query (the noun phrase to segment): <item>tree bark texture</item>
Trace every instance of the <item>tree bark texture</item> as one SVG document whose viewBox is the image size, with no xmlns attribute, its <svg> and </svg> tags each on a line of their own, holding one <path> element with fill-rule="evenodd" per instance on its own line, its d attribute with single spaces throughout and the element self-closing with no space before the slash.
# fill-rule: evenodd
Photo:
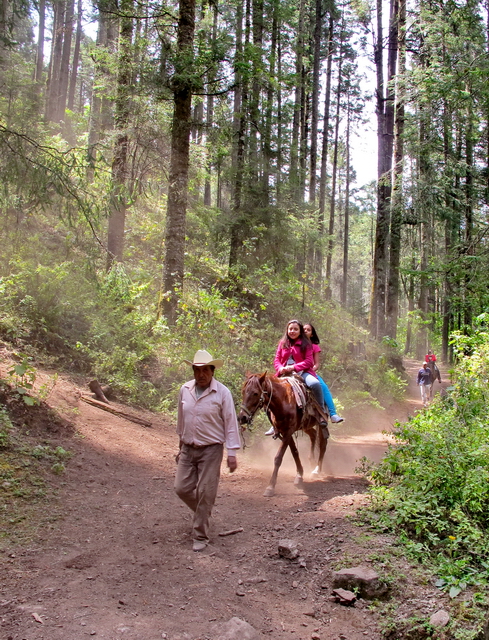
<svg viewBox="0 0 489 640">
<path fill-rule="evenodd" d="M 394 127 L 394 104 L 393 83 L 396 73 L 396 65 L 398 45 L 398 0 L 391 0 L 390 7 L 388 70 L 388 82 L 384 88 L 383 58 L 382 1 L 377 0 L 377 31 L 375 55 L 377 82 L 378 160 L 377 221 L 373 270 L 373 294 L 371 308 L 371 334 L 381 339 L 385 333 L 386 311 L 386 292 L 388 269 L 388 257 L 392 184 L 391 179 Z"/>
<path fill-rule="evenodd" d="M 330 113 L 331 91 L 332 64 L 334 49 L 334 40 L 333 36 L 334 24 L 334 19 L 332 11 L 330 14 L 328 32 L 328 47 L 326 75 L 326 81 L 324 105 L 322 146 L 319 194 L 319 231 L 320 241 L 324 235 L 325 204 L 326 202 L 326 190 L 328 178 L 327 171 L 327 162 L 329 143 L 329 129 Z M 317 265 L 316 270 L 320 275 L 323 267 L 323 251 L 317 250 Z"/>
<path fill-rule="evenodd" d="M 295 89 L 294 106 L 292 128 L 292 136 L 290 150 L 290 165 L 289 180 L 291 187 L 291 196 L 293 202 L 301 202 L 300 192 L 299 157 L 300 152 L 299 148 L 300 140 L 302 95 L 303 81 L 303 59 L 304 37 L 304 24 L 305 0 L 300 0 L 299 8 L 298 29 L 296 39 L 295 80 Z"/>
<path fill-rule="evenodd" d="M 36 58 L 36 64 L 35 81 L 40 84 L 42 81 L 44 66 L 44 50 L 45 28 L 45 0 L 39 0 L 39 7 L 38 11 L 39 15 L 38 38 Z"/>
<path fill-rule="evenodd" d="M 395 129 L 395 152 L 393 176 L 393 189 L 391 219 L 389 263 L 389 273 L 386 312 L 386 324 L 387 335 L 393 339 L 397 337 L 397 324 L 399 312 L 400 279 L 399 274 L 401 251 L 401 235 L 403 215 L 403 201 L 402 186 L 404 146 L 404 119 L 405 115 L 404 102 L 404 95 L 398 82 L 396 88 Z M 402 79 L 405 72 L 406 53 L 405 48 L 406 0 L 399 0 L 398 14 L 399 54 L 399 75 Z"/>
<path fill-rule="evenodd" d="M 235 76 L 236 84 L 240 86 L 239 97 L 239 111 L 236 112 L 238 97 L 235 92 L 235 112 L 234 117 L 235 127 L 235 148 L 233 153 L 234 163 L 233 208 L 230 229 L 229 269 L 238 263 L 239 251 L 245 231 L 242 218 L 242 201 L 244 181 L 246 140 L 246 132 L 248 101 L 248 77 L 240 68 L 244 59 L 244 50 L 248 50 L 250 34 L 250 0 L 246 0 L 245 19 L 245 29 L 244 48 L 242 40 L 242 30 L 243 12 L 241 3 L 238 3 L 237 20 L 237 35 L 235 61 Z"/>
<path fill-rule="evenodd" d="M 350 203 L 350 135 L 351 121 L 350 106 L 349 102 L 350 98 L 348 98 L 347 118 L 345 160 L 346 165 L 345 190 L 345 207 L 344 226 L 343 249 L 343 273 L 341 293 L 341 302 L 344 307 L 347 308 L 348 284 L 349 259 Z"/>
<path fill-rule="evenodd" d="M 172 82 L 174 107 L 172 126 L 171 154 L 165 236 L 164 295 L 163 310 L 169 323 L 174 323 L 176 319 L 179 294 L 183 286 L 186 215 L 188 184 L 192 93 L 192 81 L 188 74 L 193 57 L 193 44 L 195 28 L 195 0 L 179 0 L 179 17 L 177 33 L 177 52 L 179 64 Z"/>
<path fill-rule="evenodd" d="M 64 0 L 59 0 L 53 3 L 54 16 L 53 21 L 52 43 L 46 96 L 46 119 L 48 122 L 52 121 L 56 118 L 60 89 L 60 77 L 61 61 L 63 46 L 64 22 L 65 17 L 66 3 Z"/>
<path fill-rule="evenodd" d="M 319 103 L 320 83 L 321 45 L 322 26 L 323 18 L 322 0 L 316 0 L 315 5 L 315 16 L 313 38 L 313 62 L 312 85 L 311 108 L 311 122 L 310 167 L 309 202 L 313 204 L 316 200 L 317 182 L 317 160 L 318 138 Z"/>
<path fill-rule="evenodd" d="M 111 74 L 106 64 L 98 56 L 96 57 L 91 99 L 87 152 L 88 164 L 88 179 L 92 181 L 97 159 L 96 149 L 104 130 L 113 128 L 113 111 L 111 102 L 105 96 L 105 92 L 99 87 L 110 82 Z M 115 43 L 117 31 L 117 20 L 100 6 L 96 44 L 97 49 L 113 52 L 115 48 Z"/>
<path fill-rule="evenodd" d="M 326 279 L 327 283 L 326 298 L 331 300 L 332 294 L 331 280 L 332 274 L 332 257 L 334 246 L 334 237 L 336 194 L 338 159 L 338 149 L 341 101 L 342 77 L 342 71 L 344 54 L 342 36 L 340 37 L 338 67 L 338 77 L 336 93 L 336 103 L 335 128 L 333 154 L 332 180 L 330 204 L 329 229 L 329 234 L 326 267 Z M 343 27 L 340 32 L 343 34 Z"/>
<path fill-rule="evenodd" d="M 269 67 L 269 74 L 267 90 L 266 111 L 265 117 L 263 150 L 264 162 L 263 174 L 264 204 L 268 205 L 270 201 L 270 178 L 272 170 L 271 160 L 272 158 L 272 131 L 273 101 L 275 92 L 274 85 L 274 79 L 276 82 L 276 67 L 278 36 L 278 24 L 279 0 L 274 0 L 273 7 L 272 22 L 271 45 Z"/>
<path fill-rule="evenodd" d="M 206 153 L 206 175 L 204 187 L 204 206 L 211 206 L 211 184 L 212 162 L 212 130 L 214 123 L 214 98 L 211 87 L 215 77 L 216 70 L 214 66 L 208 73 L 208 81 L 209 93 L 207 97 L 206 112 L 206 134 L 207 138 Z M 215 43 L 217 38 L 218 16 L 217 4 L 213 8 L 213 21 L 212 42 Z"/>
<path fill-rule="evenodd" d="M 67 0 L 65 16 L 63 28 L 63 43 L 59 76 L 59 95 L 56 106 L 55 115 L 54 119 L 57 123 L 65 120 L 65 112 L 67 103 L 68 89 L 70 73 L 70 63 L 72 36 L 73 32 L 74 8 L 74 0 Z"/>
<path fill-rule="evenodd" d="M 77 23 L 75 41 L 69 86 L 67 106 L 69 110 L 73 111 L 74 107 L 78 68 L 80 60 L 80 52 L 82 32 L 82 0 L 78 0 L 77 9 Z"/>
<path fill-rule="evenodd" d="M 107 256 L 107 271 L 111 268 L 114 262 L 119 262 L 123 261 L 125 222 L 128 196 L 127 191 L 127 174 L 129 139 L 129 131 L 132 85 L 132 68 L 133 4 L 132 0 L 124 0 L 121 6 L 118 71 L 116 104 L 115 105 L 115 121 L 116 135 L 112 165 L 112 190 L 110 202 L 110 211 L 108 223 Z"/>
</svg>

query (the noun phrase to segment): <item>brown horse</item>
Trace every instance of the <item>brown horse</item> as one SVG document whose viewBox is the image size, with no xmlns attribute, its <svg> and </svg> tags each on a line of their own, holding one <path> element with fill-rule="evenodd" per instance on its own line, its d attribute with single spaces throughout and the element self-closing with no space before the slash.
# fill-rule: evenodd
<svg viewBox="0 0 489 640">
<path fill-rule="evenodd" d="M 277 477 L 287 446 L 289 446 L 296 465 L 297 473 L 294 483 L 297 487 L 302 485 L 304 472 L 293 436 L 297 431 L 301 430 L 308 434 L 311 441 L 311 449 L 310 458 L 313 465 L 315 444 L 319 442 L 319 455 L 317 465 L 313 472 L 313 476 L 320 473 L 329 435 L 327 427 L 319 428 L 319 422 L 327 419 L 327 415 L 321 409 L 311 394 L 307 393 L 307 401 L 304 409 L 298 406 L 292 387 L 285 378 L 280 378 L 266 373 L 260 374 L 249 374 L 243 385 L 242 392 L 242 403 L 238 418 L 241 425 L 251 424 L 254 416 L 259 409 L 263 408 L 267 414 L 275 429 L 275 436 L 281 439 L 280 447 L 274 461 L 274 468 L 269 485 L 263 494 L 268 497 L 274 496 Z"/>
<path fill-rule="evenodd" d="M 431 371 L 432 384 L 431 385 L 430 390 L 429 399 L 432 400 L 434 392 L 434 383 L 437 379 L 441 384 L 441 376 L 440 371 L 438 367 L 434 361 L 428 361 L 427 363 L 428 367 Z"/>
</svg>

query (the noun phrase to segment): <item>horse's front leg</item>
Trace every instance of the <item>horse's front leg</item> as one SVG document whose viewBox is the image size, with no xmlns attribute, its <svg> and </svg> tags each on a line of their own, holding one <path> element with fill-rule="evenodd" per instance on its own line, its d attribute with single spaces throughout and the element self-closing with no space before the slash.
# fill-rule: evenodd
<svg viewBox="0 0 489 640">
<path fill-rule="evenodd" d="M 296 477 L 294 481 L 294 485 L 300 488 L 303 484 L 303 479 L 304 471 L 300 459 L 298 450 L 295 442 L 293 438 L 291 438 L 289 446 L 293 457 L 296 464 L 296 468 L 297 472 Z"/>
<path fill-rule="evenodd" d="M 281 442 L 280 447 L 275 457 L 274 462 L 274 469 L 268 486 L 263 495 L 266 497 L 271 497 L 275 495 L 275 488 L 279 469 L 282 463 L 283 458 L 287 448 L 291 442 L 291 436 L 282 438 L 284 439 Z"/>
</svg>

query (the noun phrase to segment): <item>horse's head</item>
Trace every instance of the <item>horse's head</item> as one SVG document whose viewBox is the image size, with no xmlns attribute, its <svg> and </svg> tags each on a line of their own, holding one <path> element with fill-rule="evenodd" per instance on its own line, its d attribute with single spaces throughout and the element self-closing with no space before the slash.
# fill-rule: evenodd
<svg viewBox="0 0 489 640">
<path fill-rule="evenodd" d="M 252 374 L 248 376 L 243 385 L 242 392 L 242 402 L 238 416 L 238 422 L 244 427 L 251 424 L 255 414 L 264 405 L 266 392 L 263 387 L 266 377 L 266 372 L 260 375 L 258 374 Z"/>
</svg>

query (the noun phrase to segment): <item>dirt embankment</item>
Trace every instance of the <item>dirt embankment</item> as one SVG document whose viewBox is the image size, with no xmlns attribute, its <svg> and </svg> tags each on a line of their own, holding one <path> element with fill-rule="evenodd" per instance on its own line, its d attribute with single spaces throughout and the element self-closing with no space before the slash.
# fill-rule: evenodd
<svg viewBox="0 0 489 640">
<path fill-rule="evenodd" d="M 272 439 L 256 435 L 253 445 L 240 454 L 238 471 L 232 476 L 224 470 L 214 513 L 211 545 L 204 553 L 192 553 L 189 511 L 174 495 L 173 484 L 177 443 L 173 425 L 163 417 L 141 412 L 152 424 L 151 428 L 140 426 L 80 401 L 81 390 L 66 380 L 59 380 L 49 400 L 76 426 L 76 436 L 68 432 L 46 433 L 44 440 L 55 446 L 60 445 L 74 453 L 65 474 L 57 478 L 57 495 L 27 532 L 21 545 L 0 541 L 0 639 L 5 640 L 80 640 L 89 637 L 111 640 L 203 640 L 213 638 L 213 625 L 236 616 L 248 622 L 265 638 L 285 640 L 383 638 L 379 615 L 362 601 L 350 608 L 329 601 L 332 570 L 366 563 L 393 583 L 394 593 L 402 593 L 402 602 L 412 602 L 405 615 L 424 609 L 427 614 L 439 607 L 440 597 L 432 587 L 420 587 L 409 579 L 409 568 L 391 565 L 393 547 L 390 538 L 366 534 L 348 518 L 365 500 L 365 482 L 353 472 L 360 456 L 379 460 L 387 444 L 382 431 L 421 407 L 416 386 L 410 389 L 410 401 L 383 411 L 373 409 L 345 412 L 346 422 L 335 427 L 326 458 L 324 478 L 306 482 L 303 490 L 294 489 L 292 463 L 287 453 L 274 498 L 263 498 L 277 445 Z M 278 557 L 278 541 L 286 537 L 300 543 L 302 561 L 294 562 Z M 218 533 L 241 528 L 241 532 L 224 537 Z M 411 380 L 418 364 L 407 363 Z M 298 438 L 301 451 L 306 444 L 305 438 Z"/>
</svg>

